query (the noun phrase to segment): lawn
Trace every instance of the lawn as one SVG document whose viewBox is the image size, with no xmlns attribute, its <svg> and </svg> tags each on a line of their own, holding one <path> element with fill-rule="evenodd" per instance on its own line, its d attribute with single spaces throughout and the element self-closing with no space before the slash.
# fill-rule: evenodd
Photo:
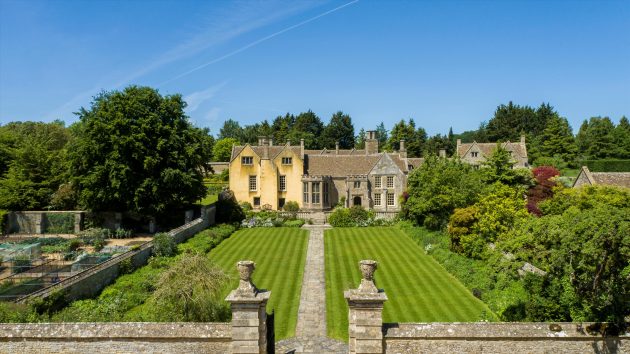
<svg viewBox="0 0 630 354">
<path fill-rule="evenodd" d="M 253 282 L 258 288 L 272 290 L 271 297 L 267 307 L 268 313 L 275 310 L 275 335 L 277 340 L 294 336 L 302 282 L 308 239 L 308 231 L 295 228 L 256 228 L 251 229 L 240 230 L 213 250 L 210 254 L 210 258 L 230 273 L 235 279 L 230 289 L 234 289 L 238 284 L 238 278 L 236 268 L 236 262 L 240 260 L 253 260 L 256 264 L 256 269 L 253 275 Z"/>
<path fill-rule="evenodd" d="M 347 340 L 348 318 L 348 307 L 343 295 L 344 290 L 358 287 L 361 277 L 357 262 L 363 259 L 372 259 L 378 261 L 378 269 L 375 274 L 376 286 L 384 289 L 389 298 L 384 307 L 384 322 L 470 322 L 485 319 L 494 321 L 494 316 L 489 308 L 481 301 L 473 296 L 465 287 L 430 256 L 425 253 L 413 240 L 398 229 L 385 227 L 374 228 L 337 228 L 325 231 L 326 306 L 328 333 L 330 337 Z"/>
</svg>

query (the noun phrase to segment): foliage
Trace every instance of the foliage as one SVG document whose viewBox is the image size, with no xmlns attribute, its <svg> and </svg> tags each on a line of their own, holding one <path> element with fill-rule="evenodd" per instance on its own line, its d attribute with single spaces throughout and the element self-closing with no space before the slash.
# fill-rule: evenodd
<svg viewBox="0 0 630 354">
<path fill-rule="evenodd" d="M 143 215 L 160 215 L 193 203 L 203 197 L 206 191 L 203 185 L 202 170 L 210 159 L 208 145 L 208 131 L 193 127 L 184 112 L 185 104 L 180 95 L 162 96 L 154 88 L 131 86 L 121 91 L 103 92 L 95 98 L 89 109 L 82 108 L 78 114 L 80 118 L 78 137 L 69 149 L 72 174 L 77 187 L 81 206 L 91 210 L 133 211 Z"/>
<path fill-rule="evenodd" d="M 50 204 L 52 195 L 64 181 L 67 169 L 66 158 L 66 146 L 71 139 L 71 134 L 62 121 L 56 121 L 51 123 L 33 122 L 14 122 L 0 127 L 0 209 L 15 210 L 39 210 L 47 208 Z"/>
<path fill-rule="evenodd" d="M 546 126 L 539 139 L 541 143 L 538 146 L 537 155 L 547 157 L 558 157 L 563 161 L 571 165 L 574 165 L 577 153 L 577 145 L 576 145 L 572 130 L 566 118 L 562 118 L 558 116 L 552 116 L 547 122 Z"/>
<path fill-rule="evenodd" d="M 232 119 L 227 119 L 224 123 L 221 129 L 220 129 L 218 137 L 219 141 L 227 139 L 232 139 L 236 141 L 240 141 L 243 136 L 243 129 L 240 125 L 239 122 Z M 221 160 L 214 160 L 217 161 L 223 161 Z M 230 147 L 231 150 L 231 144 Z"/>
<path fill-rule="evenodd" d="M 277 144 L 284 144 L 288 139 L 292 145 L 299 145 L 301 139 L 304 139 L 305 147 L 311 149 L 319 149 L 324 147 L 321 143 L 320 138 L 324 130 L 324 126 L 320 118 L 310 110 L 306 112 L 301 113 L 295 117 L 295 119 L 285 140 L 277 140 Z"/>
<path fill-rule="evenodd" d="M 625 316 L 630 315 L 630 284 L 628 280 L 630 275 L 630 207 L 617 207 L 604 202 L 600 199 L 589 205 L 581 204 L 570 206 L 556 214 L 525 220 L 507 239 L 503 246 L 506 250 L 511 251 L 520 259 L 528 261 L 539 266 L 548 272 L 545 278 L 528 282 L 530 300 L 525 310 L 528 320 L 537 321 L 547 320 L 568 321 L 602 321 L 623 322 Z M 564 199 L 565 195 L 560 195 L 559 199 Z"/>
<path fill-rule="evenodd" d="M 45 233 L 54 234 L 70 234 L 74 233 L 74 226 L 75 218 L 74 214 L 64 213 L 45 213 L 46 222 Z"/>
<path fill-rule="evenodd" d="M 251 203 L 247 202 L 241 202 L 239 204 L 242 210 L 247 213 L 248 212 L 253 210 Z"/>
<path fill-rule="evenodd" d="M 8 211 L 1 209 L 0 210 L 0 235 L 7 233 L 8 233 L 8 230 L 6 230 L 7 226 Z"/>
<path fill-rule="evenodd" d="M 218 201 L 215 203 L 216 209 L 216 223 L 240 223 L 245 217 L 243 210 L 235 198 L 234 193 L 230 190 L 223 190 L 219 195 Z"/>
<path fill-rule="evenodd" d="M 377 218 L 373 210 L 367 210 L 361 206 L 353 206 L 349 208 L 339 207 L 335 208 L 328 218 L 328 223 L 334 227 L 358 227 L 381 226 L 391 225 L 394 221 L 381 218 Z"/>
<path fill-rule="evenodd" d="M 0 301 L 0 323 L 23 323 L 36 322 L 39 320 L 39 316 L 33 307 L 26 304 L 19 304 L 10 302 Z"/>
<path fill-rule="evenodd" d="M 569 188 L 556 190 L 554 197 L 540 204 L 540 208 L 543 215 L 561 215 L 572 206 L 580 210 L 586 210 L 594 208 L 597 205 L 605 205 L 612 208 L 626 209 L 630 209 L 630 190 L 625 188 L 595 185 L 597 186 L 585 186 L 578 188 Z"/>
<path fill-rule="evenodd" d="M 233 138 L 225 138 L 217 140 L 213 148 L 212 155 L 213 161 L 220 162 L 229 162 L 231 157 L 232 151 L 232 147 L 235 145 L 239 145 L 239 141 Z"/>
<path fill-rule="evenodd" d="M 408 179 L 408 198 L 403 204 L 403 217 L 414 221 L 418 224 L 437 229 L 445 226 L 451 213 L 456 208 L 464 207 L 475 202 L 482 188 L 482 184 L 479 173 L 473 170 L 471 166 L 458 160 L 443 159 L 432 155 L 427 157 L 422 165 L 410 173 Z"/>
<path fill-rule="evenodd" d="M 153 254 L 158 257 L 171 257 L 175 255 L 177 248 L 176 244 L 173 237 L 172 237 L 167 233 L 156 233 L 153 238 Z"/>
<path fill-rule="evenodd" d="M 533 178 L 530 171 L 524 168 L 514 168 L 514 161 L 509 151 L 502 147 L 501 144 L 497 143 L 497 147 L 493 152 L 483 163 L 483 168 L 481 169 L 485 183 L 492 184 L 496 182 L 511 186 L 525 186 L 527 187 L 533 185 Z"/>
<path fill-rule="evenodd" d="M 409 157 L 421 157 L 425 150 L 425 145 L 427 138 L 426 131 L 420 127 L 416 128 L 416 125 L 413 119 L 409 119 L 408 124 L 404 119 L 395 124 L 390 133 L 385 149 L 389 151 L 396 151 L 400 150 L 400 141 L 405 139 L 405 148 Z"/>
<path fill-rule="evenodd" d="M 329 123 L 324 127 L 320 140 L 322 143 L 322 147 L 330 148 L 334 148 L 336 143 L 338 142 L 341 149 L 351 149 L 355 146 L 355 141 L 354 127 L 350 116 L 340 111 L 332 115 Z"/>
<path fill-rule="evenodd" d="M 11 268 L 11 273 L 14 274 L 20 273 L 26 271 L 32 267 L 32 263 L 31 259 L 27 256 L 21 256 L 21 255 L 13 258 Z"/>
<path fill-rule="evenodd" d="M 75 238 L 73 239 L 71 239 L 67 244 L 66 248 L 66 252 L 73 252 L 78 250 L 83 244 L 81 240 L 82 239 Z"/>
<path fill-rule="evenodd" d="M 282 226 L 287 227 L 302 227 L 305 223 L 305 221 L 300 219 L 296 219 L 294 220 L 286 220 L 282 225 Z"/>
<path fill-rule="evenodd" d="M 123 239 L 130 238 L 134 236 L 134 234 L 133 230 L 123 229 L 124 228 L 121 228 L 117 229 L 113 232 L 112 237 L 116 239 Z"/>
<path fill-rule="evenodd" d="M 495 320 L 494 314 L 483 302 L 477 299 L 455 278 L 423 251 L 424 246 L 420 247 L 410 238 L 398 229 L 389 227 L 377 228 L 335 228 L 325 231 L 324 240 L 325 255 L 326 311 L 329 336 L 340 339 L 347 338 L 348 320 L 348 312 L 347 303 L 343 296 L 344 290 L 355 288 L 359 285 L 361 277 L 357 264 L 361 259 L 372 259 L 377 261 L 380 269 L 375 274 L 377 287 L 383 287 L 389 297 L 383 312 L 383 322 L 453 322 L 457 321 L 470 322 L 484 320 Z"/>
<path fill-rule="evenodd" d="M 156 307 L 161 309 L 159 317 L 163 316 L 169 321 L 208 322 L 228 321 L 230 314 L 228 306 L 221 301 L 222 290 L 231 278 L 223 270 L 215 265 L 204 255 L 197 253 L 189 253 L 179 259 L 166 271 L 162 273 L 156 284 L 156 289 L 153 295 L 153 299 Z"/>
<path fill-rule="evenodd" d="M 553 189 L 560 185 L 555 181 L 555 177 L 559 176 L 560 172 L 556 168 L 549 166 L 541 166 L 533 169 L 532 172 L 536 181 L 536 185 L 528 190 L 527 208 L 530 213 L 539 216 L 543 214 L 538 207 L 539 203 L 553 196 Z"/>
<path fill-rule="evenodd" d="M 630 160 L 621 160 L 606 159 L 602 160 L 582 160 L 581 164 L 587 166 L 591 172 L 630 172 Z"/>
<path fill-rule="evenodd" d="M 584 121 L 576 137 L 576 140 L 580 155 L 589 159 L 595 159 L 614 158 L 617 154 L 617 149 L 615 145 L 615 140 L 614 133 L 615 127 L 609 117 L 591 117 L 588 121 Z"/>
<path fill-rule="evenodd" d="M 288 201 L 284 203 L 283 209 L 284 211 L 291 212 L 296 212 L 300 210 L 299 204 L 295 201 Z"/>
</svg>

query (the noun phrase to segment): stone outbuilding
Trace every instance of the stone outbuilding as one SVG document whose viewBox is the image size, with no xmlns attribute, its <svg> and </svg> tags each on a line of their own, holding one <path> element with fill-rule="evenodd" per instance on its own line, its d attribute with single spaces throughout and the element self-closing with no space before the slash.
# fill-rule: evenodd
<svg viewBox="0 0 630 354">
<path fill-rule="evenodd" d="M 574 188 L 586 185 L 606 185 L 630 188 L 630 172 L 591 172 L 587 166 L 583 166 L 573 185 Z"/>
</svg>

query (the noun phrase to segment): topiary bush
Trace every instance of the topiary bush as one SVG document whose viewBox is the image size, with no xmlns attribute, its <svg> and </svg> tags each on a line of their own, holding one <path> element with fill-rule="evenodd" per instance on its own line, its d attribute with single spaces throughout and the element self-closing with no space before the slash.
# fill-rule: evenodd
<svg viewBox="0 0 630 354">
<path fill-rule="evenodd" d="M 305 221 L 300 219 L 296 219 L 294 220 L 288 220 L 284 222 L 282 226 L 287 227 L 294 227 L 298 228 L 303 226 L 305 223 Z"/>
<path fill-rule="evenodd" d="M 153 238 L 153 255 L 159 257 L 170 257 L 176 254 L 177 247 L 174 239 L 169 234 L 165 233 L 157 233 Z"/>
<path fill-rule="evenodd" d="M 295 201 L 288 201 L 284 204 L 283 209 L 284 211 L 291 212 L 296 212 L 300 210 L 299 204 Z"/>
</svg>

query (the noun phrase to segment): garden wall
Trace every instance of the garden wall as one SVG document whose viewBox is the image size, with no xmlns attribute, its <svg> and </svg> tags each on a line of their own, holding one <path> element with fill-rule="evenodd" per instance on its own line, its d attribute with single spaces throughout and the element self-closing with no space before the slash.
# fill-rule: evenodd
<svg viewBox="0 0 630 354">
<path fill-rule="evenodd" d="M 18 300 L 17 302 L 25 302 L 35 297 L 46 298 L 55 292 L 63 290 L 67 301 L 72 301 L 96 296 L 108 285 L 114 282 L 116 278 L 120 275 L 123 261 L 129 260 L 135 269 L 147 263 L 152 254 L 154 242 L 150 241 L 143 244 L 137 249 L 126 252 L 82 272 L 65 279 L 58 283 L 28 295 Z M 207 228 L 215 223 L 216 206 L 203 207 L 201 217 L 173 230 L 169 231 L 169 235 L 174 238 L 176 243 L 181 243 L 197 233 Z"/>
<path fill-rule="evenodd" d="M 230 351 L 231 337 L 231 323 L 48 323 L 46 324 L 6 324 L 0 325 L 0 353 L 100 353 L 104 352 L 127 353 L 225 353 Z"/>
<path fill-rule="evenodd" d="M 26 234 L 42 234 L 46 233 L 65 234 L 71 234 L 76 233 L 82 230 L 85 211 L 15 211 L 7 213 L 7 222 L 6 229 L 7 233 Z"/>
<path fill-rule="evenodd" d="M 630 336 L 626 335 L 618 337 L 604 337 L 598 333 L 589 334 L 589 330 L 597 329 L 597 324 L 589 323 L 447 323 L 390 323 L 384 325 L 384 352 L 389 353 L 493 353 L 501 353 L 508 352 L 512 354 L 521 353 L 625 353 L 630 352 Z"/>
</svg>

